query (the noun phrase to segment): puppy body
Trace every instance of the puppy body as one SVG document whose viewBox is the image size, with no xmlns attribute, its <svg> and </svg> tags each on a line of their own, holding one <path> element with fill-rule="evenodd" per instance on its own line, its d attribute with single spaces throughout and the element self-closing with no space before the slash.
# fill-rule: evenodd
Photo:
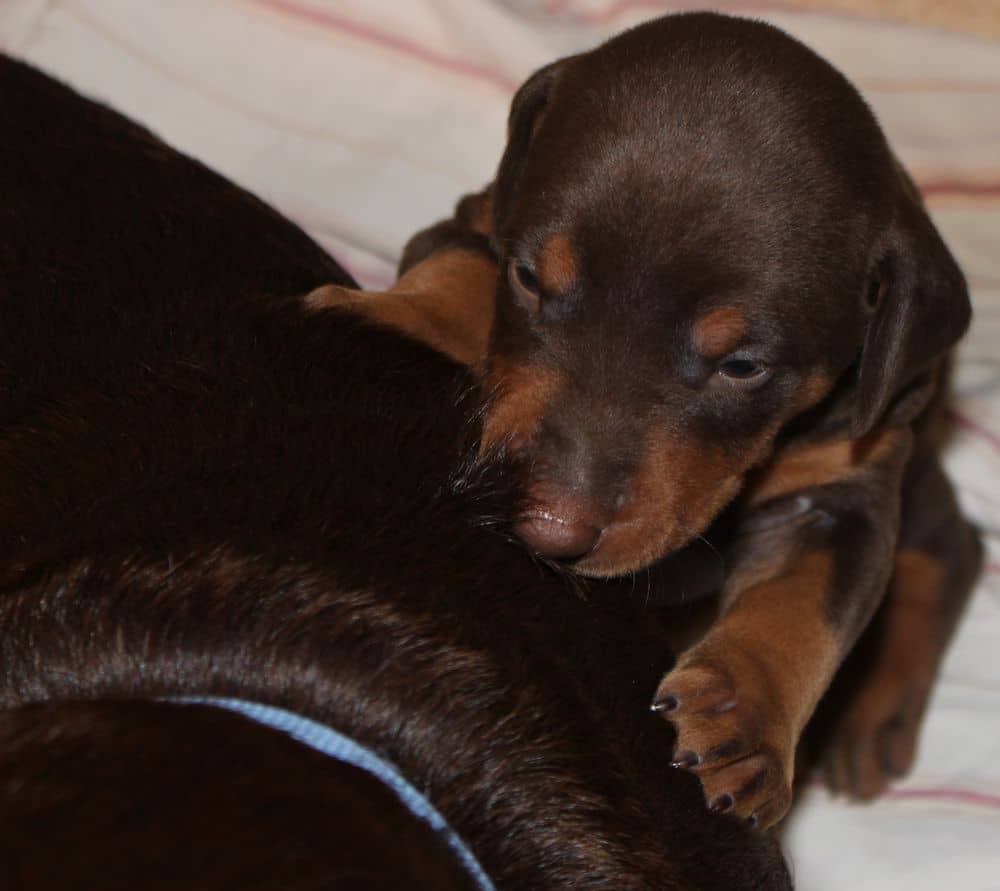
<svg viewBox="0 0 1000 891">
<path fill-rule="evenodd" d="M 532 549 L 591 577 L 633 573 L 706 534 L 726 555 L 721 617 L 665 678 L 654 701 L 679 729 L 675 760 L 697 771 L 711 804 L 769 826 L 789 805 L 795 747 L 820 698 L 889 590 L 882 618 L 886 649 L 870 665 L 828 748 L 828 774 L 834 787 L 866 797 L 908 769 L 931 678 L 979 567 L 979 539 L 961 516 L 935 454 L 930 404 L 943 385 L 947 352 L 968 325 L 970 310 L 964 279 L 864 102 L 843 76 L 805 47 L 768 25 L 711 14 L 684 14 L 644 24 L 587 53 L 561 60 L 532 75 L 512 102 L 508 142 L 494 183 L 477 200 L 490 219 L 501 273 L 483 381 L 493 400 L 484 427 L 487 446 L 517 454 L 530 465 L 530 502 L 518 529 Z M 424 254 L 435 240 L 423 234 L 404 260 Z"/>
<path fill-rule="evenodd" d="M 8 745 L 0 810 L 13 826 L 44 815 L 48 802 L 85 799 L 93 779 L 64 764 L 36 788 L 39 739 L 106 771 L 115 791 L 139 813 L 156 806 L 133 781 L 149 764 L 132 746 L 167 748 L 183 723 L 168 706 L 115 705 L 119 700 L 184 695 L 233 696 L 283 707 L 339 728 L 397 765 L 463 836 L 500 888 L 786 888 L 789 880 L 775 846 L 704 810 L 695 781 L 654 758 L 673 741 L 670 728 L 645 709 L 668 658 L 645 617 L 595 593 L 585 604 L 506 536 L 502 519 L 518 511 L 517 479 L 504 465 L 474 462 L 478 399 L 469 372 L 440 354 L 341 307 L 323 308 L 317 286 L 353 284 L 310 240 L 257 202 L 108 111 L 84 101 L 25 66 L 2 60 L 0 98 L 8 129 L 0 172 L 7 211 L 0 219 L 0 352 L 4 387 L 0 436 L 0 538 L 4 553 L 0 607 L 0 738 Z M 200 851 L 199 823 L 238 816 L 251 794 L 218 801 L 218 808 L 186 821 L 172 793 L 160 824 L 108 821 L 87 847 L 62 849 L 58 879 L 75 888 L 95 863 L 118 857 L 123 875 L 138 875 L 162 857 L 162 839 Z M 288 748 L 200 712 L 192 719 L 191 746 L 256 745 L 264 782 L 257 821 L 274 814 L 274 847 L 245 858 L 231 845 L 211 881 L 238 885 L 252 864 L 281 863 L 287 818 L 267 808 Z M 281 887 L 328 888 L 331 864 L 377 882 L 333 814 L 327 824 L 332 853 L 301 844 L 304 866 L 280 877 Z M 412 871 L 422 853 L 385 851 L 385 870 Z M 331 768 L 317 782 L 317 792 L 355 787 Z M 34 877 L 11 831 L 4 859 Z M 425 887 L 452 873 L 430 849 Z M 266 844 L 252 819 L 240 822 L 257 844 Z M 312 797 L 307 806 L 322 820 L 322 802 Z M 424 844 L 407 829 L 399 844 Z M 306 795 L 298 773 L 289 795 Z M 189 799 L 212 809 L 211 794 Z"/>
</svg>

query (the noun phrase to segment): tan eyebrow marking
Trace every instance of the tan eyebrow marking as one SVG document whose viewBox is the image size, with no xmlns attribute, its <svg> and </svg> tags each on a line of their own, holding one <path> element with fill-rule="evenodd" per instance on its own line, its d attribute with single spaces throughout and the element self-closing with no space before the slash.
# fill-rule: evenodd
<svg viewBox="0 0 1000 891">
<path fill-rule="evenodd" d="M 563 234 L 555 234 L 546 241 L 539 254 L 538 261 L 539 278 L 544 288 L 551 293 L 564 293 L 572 289 L 578 278 L 578 260 L 576 252 L 567 236 Z"/>
<path fill-rule="evenodd" d="M 745 336 L 749 327 L 747 319 L 742 309 L 732 304 L 711 310 L 695 321 L 692 327 L 692 337 L 694 345 L 698 352 L 707 358 L 720 358 L 733 350 Z"/>
</svg>

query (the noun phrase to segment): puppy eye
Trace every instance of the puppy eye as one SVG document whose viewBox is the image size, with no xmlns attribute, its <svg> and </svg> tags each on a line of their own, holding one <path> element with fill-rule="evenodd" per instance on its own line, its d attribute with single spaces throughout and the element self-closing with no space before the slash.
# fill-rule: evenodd
<svg viewBox="0 0 1000 891">
<path fill-rule="evenodd" d="M 763 384 L 771 375 L 771 370 L 762 364 L 749 359 L 733 357 L 725 360 L 719 364 L 715 373 L 730 385 L 743 388 L 750 388 Z"/>
<path fill-rule="evenodd" d="M 531 313 L 537 312 L 540 304 L 539 283 L 534 271 L 524 262 L 513 260 L 508 264 L 508 280 L 516 302 Z"/>
</svg>

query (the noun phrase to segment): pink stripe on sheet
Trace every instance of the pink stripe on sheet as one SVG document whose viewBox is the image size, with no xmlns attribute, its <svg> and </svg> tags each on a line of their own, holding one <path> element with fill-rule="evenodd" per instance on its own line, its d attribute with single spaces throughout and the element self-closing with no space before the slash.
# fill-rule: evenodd
<svg viewBox="0 0 1000 891">
<path fill-rule="evenodd" d="M 940 92 L 974 94 L 1000 94 L 1000 82 L 963 80 L 953 80 L 922 78 L 889 78 L 868 76 L 859 78 L 857 82 L 863 85 L 865 90 L 871 92 L 920 92 L 927 93 Z"/>
<path fill-rule="evenodd" d="M 703 10 L 709 8 L 718 12 L 742 15 L 765 16 L 769 13 L 789 13 L 840 20 L 870 22 L 900 28 L 916 28 L 927 31 L 941 31 L 941 26 L 931 22 L 912 22 L 896 16 L 881 16 L 875 11 L 868 12 L 855 9 L 827 8 L 789 0 L 724 0 L 711 4 L 694 2 L 690 0 L 614 0 L 602 8 L 595 10 L 575 8 L 573 0 L 549 0 L 544 7 L 545 12 L 588 25 L 606 25 L 629 13 L 645 10 L 663 13 Z M 960 33 L 948 28 L 948 33 Z M 978 35 L 970 35 L 980 39 Z"/>
<path fill-rule="evenodd" d="M 289 17 L 357 38 L 386 50 L 397 52 L 453 74 L 487 83 L 506 93 L 511 93 L 518 85 L 493 70 L 462 59 L 448 56 L 415 42 L 350 18 L 287 0 L 253 0 L 257 5 Z"/>
<path fill-rule="evenodd" d="M 519 84 L 490 68 L 438 52 L 421 44 L 345 16 L 314 8 L 294 0 L 251 0 L 258 5 L 292 18 L 355 37 L 387 50 L 396 52 L 455 75 L 485 82 L 508 93 L 513 92 Z M 550 0 L 546 7 L 547 14 L 558 16 L 564 12 L 576 21 L 587 24 L 606 23 L 633 8 L 644 8 L 654 12 L 676 12 L 699 8 L 686 0 L 622 0 L 600 11 L 594 12 L 573 10 L 570 0 Z M 882 92 L 940 92 L 974 94 L 1000 94 L 1000 83 L 989 82 L 876 78 L 860 81 L 866 90 Z M 738 11 L 793 11 L 813 13 L 818 11 L 795 3 L 740 1 L 728 3 L 726 8 Z"/>
<path fill-rule="evenodd" d="M 931 180 L 917 182 L 921 190 L 926 196 L 958 195 L 979 198 L 1000 198 L 1000 182 L 983 182 L 979 183 L 966 181 Z"/>
<path fill-rule="evenodd" d="M 1000 450 L 1000 435 L 964 414 L 954 409 L 949 409 L 949 416 L 962 428 L 966 430 L 992 445 L 995 449 Z"/>
<path fill-rule="evenodd" d="M 890 800 L 901 801 L 909 800 L 926 801 L 943 801 L 969 805 L 990 809 L 1000 810 L 1000 795 L 988 794 L 965 789 L 940 787 L 934 788 L 897 789 L 888 791 L 884 797 Z"/>
<path fill-rule="evenodd" d="M 891 788 L 882 794 L 881 799 L 889 801 L 932 801 L 954 803 L 992 810 L 1000 810 L 1000 794 L 984 793 L 958 787 L 946 787 L 930 786 L 922 788 Z M 811 787 L 824 788 L 824 782 L 816 777 L 807 784 Z"/>
<path fill-rule="evenodd" d="M 294 0 L 251 0 L 261 6 L 284 15 L 356 37 L 387 50 L 394 51 L 457 75 L 485 82 L 506 92 L 511 92 L 519 85 L 496 71 L 463 59 L 445 55 L 416 42 L 344 16 L 310 7 Z M 572 0 L 549 0 L 544 11 L 551 16 L 567 16 L 580 23 L 590 25 L 607 24 L 629 11 L 646 9 L 652 12 L 678 12 L 701 8 L 688 0 L 619 0 L 599 11 L 573 10 Z M 1000 94 L 1000 83 L 991 82 L 876 78 L 860 81 L 866 90 L 882 92 L 940 92 L 974 94 Z M 792 2 L 783 3 L 777 0 L 731 0 L 720 8 L 738 12 L 788 11 L 809 14 L 822 14 L 845 18 L 870 18 L 848 10 L 822 10 Z M 875 21 L 887 21 L 891 24 L 903 26 L 906 22 L 877 19 Z"/>
<path fill-rule="evenodd" d="M 705 6 L 686 0 L 615 0 L 604 7 L 596 10 L 574 8 L 573 0 L 551 0 L 545 6 L 545 12 L 551 15 L 560 15 L 579 23 L 594 25 L 608 24 L 628 13 L 643 10 L 662 13 L 703 10 Z M 802 7 L 793 3 L 783 3 L 772 0 L 729 0 L 729 2 L 713 4 L 715 11 L 728 12 L 735 10 L 750 11 L 762 11 L 766 9 L 789 11 L 801 11 Z"/>
</svg>

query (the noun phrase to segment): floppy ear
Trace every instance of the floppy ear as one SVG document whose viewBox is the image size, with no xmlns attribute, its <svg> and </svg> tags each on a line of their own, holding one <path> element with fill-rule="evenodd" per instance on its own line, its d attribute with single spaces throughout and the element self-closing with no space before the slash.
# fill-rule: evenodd
<svg viewBox="0 0 1000 891">
<path fill-rule="evenodd" d="M 507 143 L 497 171 L 493 191 L 493 232 L 499 232 L 509 212 L 530 144 L 541 122 L 550 93 L 559 71 L 567 59 L 562 59 L 549 64 L 538 70 L 519 88 L 513 98 L 508 119 L 508 134 Z"/>
<path fill-rule="evenodd" d="M 854 436 L 860 436 L 872 429 L 893 405 L 894 401 L 956 343 L 965 331 L 971 318 L 971 306 L 963 274 L 928 216 L 915 185 L 899 167 L 900 179 L 896 212 L 885 256 L 877 268 L 870 297 L 877 302 L 872 311 L 861 355 L 853 430 Z M 900 411 L 893 415 L 893 422 L 907 422 L 913 418 L 895 416 L 915 413 L 912 407 L 919 401 L 903 399 L 898 404 Z"/>
</svg>

